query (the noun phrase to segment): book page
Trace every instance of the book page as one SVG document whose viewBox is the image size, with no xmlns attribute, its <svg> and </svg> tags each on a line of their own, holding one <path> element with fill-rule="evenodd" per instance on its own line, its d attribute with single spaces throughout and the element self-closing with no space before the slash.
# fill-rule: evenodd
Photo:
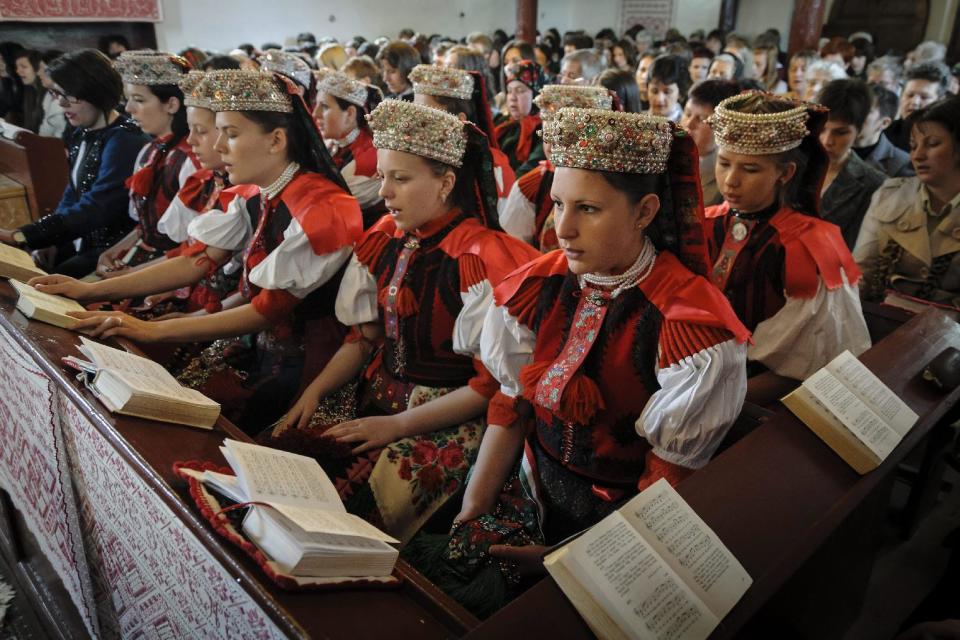
<svg viewBox="0 0 960 640">
<path fill-rule="evenodd" d="M 718 618 L 699 600 L 683 581 L 618 511 L 614 512 L 569 545 L 569 552 L 563 560 L 564 564 L 583 587 L 600 605 L 627 637 L 664 640 L 698 640 L 707 637 L 719 622 Z"/>
<path fill-rule="evenodd" d="M 217 403 L 196 390 L 181 385 L 173 378 L 159 378 L 152 370 L 135 372 L 130 370 L 135 363 L 125 363 L 126 370 L 119 370 L 114 367 L 104 367 L 100 369 L 115 375 L 124 384 L 135 391 L 138 396 L 153 397 L 160 397 L 181 402 L 185 404 L 197 405 L 216 406 Z"/>
<path fill-rule="evenodd" d="M 665 479 L 660 479 L 620 509 L 624 517 L 679 576 L 697 597 L 703 601 L 716 617 L 722 619 L 743 595 L 753 581 L 744 568 L 714 533 Z"/>
<path fill-rule="evenodd" d="M 844 351 L 825 367 L 861 400 L 865 404 L 902 438 L 918 420 L 918 415 L 860 361 L 848 351 Z"/>
<path fill-rule="evenodd" d="M 341 512 L 345 512 L 345 508 L 333 484 L 318 463 L 312 458 L 257 445 L 226 439 L 224 443 L 226 456 L 249 500 L 269 503 L 273 506 L 285 505 Z"/>
<path fill-rule="evenodd" d="M 308 533 L 318 533 L 369 539 L 393 543 L 399 543 L 399 541 L 386 534 L 357 516 L 343 512 L 335 512 L 307 507 L 300 507 L 287 504 L 274 503 L 270 506 Z"/>
<path fill-rule="evenodd" d="M 818 371 L 803 382 L 803 386 L 834 415 L 875 455 L 881 460 L 885 459 L 898 444 L 902 436 L 875 413 L 840 380 L 825 368 Z"/>
</svg>

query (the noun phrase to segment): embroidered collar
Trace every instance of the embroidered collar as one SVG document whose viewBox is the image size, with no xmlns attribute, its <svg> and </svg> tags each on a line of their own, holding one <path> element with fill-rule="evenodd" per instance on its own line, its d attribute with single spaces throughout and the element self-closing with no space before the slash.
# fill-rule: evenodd
<svg viewBox="0 0 960 640">
<path fill-rule="evenodd" d="M 745 213 L 731 207 L 730 210 L 730 214 L 735 217 L 744 220 L 762 220 L 769 219 L 779 211 L 781 207 L 780 203 L 775 201 L 773 204 L 764 209 L 755 212 Z"/>
<path fill-rule="evenodd" d="M 459 208 L 455 207 L 441 216 L 430 220 L 420 227 L 411 233 L 421 240 L 425 240 L 437 235 L 448 227 L 453 227 L 452 223 L 460 216 L 461 212 Z"/>
<path fill-rule="evenodd" d="M 356 127 L 342 139 L 334 139 L 333 141 L 340 150 L 354 143 L 360 135 L 361 131 L 360 127 Z"/>
</svg>

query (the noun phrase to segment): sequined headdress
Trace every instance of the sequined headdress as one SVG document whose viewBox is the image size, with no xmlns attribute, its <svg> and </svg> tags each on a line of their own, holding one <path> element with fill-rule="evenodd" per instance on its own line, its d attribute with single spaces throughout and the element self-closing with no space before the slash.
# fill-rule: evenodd
<svg viewBox="0 0 960 640">
<path fill-rule="evenodd" d="M 473 96 L 474 80 L 468 71 L 453 68 L 441 67 L 434 65 L 419 64 L 409 73 L 409 79 L 413 85 L 414 92 L 418 94 L 446 97 L 468 100 Z"/>
<path fill-rule="evenodd" d="M 389 99 L 382 102 L 367 118 L 373 133 L 374 145 L 379 149 L 388 149 L 406 152 L 436 160 L 459 168 L 462 164 L 463 156 L 466 149 L 467 137 L 463 123 L 457 117 L 442 111 L 400 100 Z"/>
<path fill-rule="evenodd" d="M 331 95 L 344 100 L 360 107 L 366 108 L 368 97 L 368 85 L 352 79 L 340 72 L 329 70 L 318 83 L 318 93 Z"/>
<path fill-rule="evenodd" d="M 555 165 L 599 171 L 626 173 L 655 174 L 665 172 L 674 135 L 670 122 L 664 118 L 635 113 L 616 112 L 599 109 L 581 109 L 566 107 L 556 113 L 551 130 L 544 132 L 544 140 L 553 144 L 552 160 Z"/>
<path fill-rule="evenodd" d="M 290 91 L 284 90 L 278 76 L 268 72 L 239 70 L 219 70 L 207 72 L 204 79 L 196 89 L 199 99 L 206 101 L 209 109 L 216 111 L 267 111 L 289 113 L 294 111 Z"/>
<path fill-rule="evenodd" d="M 148 50 L 124 51 L 114 63 L 115 68 L 121 76 L 124 82 L 129 84 L 153 86 L 158 85 L 176 85 L 180 82 L 191 67 L 188 61 L 182 57 L 167 53 Z"/>
<path fill-rule="evenodd" d="M 821 105 L 789 99 L 765 92 L 751 91 L 728 98 L 720 103 L 707 121 L 713 129 L 718 146 L 731 152 L 753 155 L 770 155 L 798 149 L 806 158 L 783 197 L 784 203 L 798 211 L 815 216 L 820 216 L 820 194 L 830 160 L 818 139 L 830 111 Z M 741 112 L 745 102 L 758 99 L 793 105 L 788 109 L 774 113 L 755 114 Z"/>
<path fill-rule="evenodd" d="M 306 89 L 310 88 L 313 72 L 310 66 L 299 56 L 274 49 L 269 49 L 259 59 L 261 68 L 266 71 L 281 73 L 299 84 Z"/>
<path fill-rule="evenodd" d="M 179 82 L 179 86 L 184 95 L 183 104 L 188 107 L 197 107 L 209 109 L 209 103 L 206 97 L 198 90 L 205 77 L 205 73 L 201 71 L 191 71 Z"/>
<path fill-rule="evenodd" d="M 761 92 L 747 92 L 726 99 L 719 103 L 707 121 L 712 128 L 718 145 L 732 152 L 754 155 L 768 155 L 781 153 L 796 148 L 810 132 L 807 126 L 811 104 L 795 101 L 789 101 L 781 97 Z M 792 102 L 795 106 L 787 110 L 771 113 L 744 113 L 740 109 L 745 102 L 755 100 L 758 96 L 784 102 Z"/>
<path fill-rule="evenodd" d="M 534 99 L 534 103 L 539 107 L 543 125 L 544 136 L 550 136 L 556 113 L 562 108 L 568 107 L 586 109 L 597 109 L 609 111 L 613 108 L 613 96 L 609 90 L 600 86 L 554 85 L 546 85 L 539 96 Z"/>
</svg>

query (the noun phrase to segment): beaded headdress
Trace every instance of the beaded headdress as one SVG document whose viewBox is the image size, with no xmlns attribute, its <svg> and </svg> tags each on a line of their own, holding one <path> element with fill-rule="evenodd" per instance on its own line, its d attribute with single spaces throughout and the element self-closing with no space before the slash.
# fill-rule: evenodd
<svg viewBox="0 0 960 640">
<path fill-rule="evenodd" d="M 463 156 L 466 149 L 467 137 L 463 123 L 455 116 L 439 110 L 400 100 L 389 99 L 382 102 L 367 118 L 373 133 L 374 146 L 380 149 L 388 149 L 406 152 L 436 160 L 459 168 L 462 164 Z"/>
<path fill-rule="evenodd" d="M 796 148 L 810 132 L 807 126 L 811 105 L 803 102 L 787 100 L 781 97 L 766 93 L 753 91 L 740 94 L 726 99 L 719 103 L 707 122 L 712 127 L 718 145 L 732 152 L 754 155 L 767 155 L 780 153 Z M 738 109 L 747 101 L 754 99 L 758 96 L 794 104 L 794 108 L 774 113 L 744 113 Z"/>
<path fill-rule="evenodd" d="M 179 82 L 179 86 L 184 96 L 183 102 L 185 106 L 192 107 L 209 108 L 209 103 L 207 98 L 198 90 L 205 77 L 205 72 L 195 70 L 190 72 Z"/>
<path fill-rule="evenodd" d="M 130 84 L 151 86 L 160 85 L 177 85 L 191 68 L 189 63 L 186 59 L 172 54 L 148 50 L 124 51 L 114 63 L 114 67 L 122 77 L 123 82 Z"/>
<path fill-rule="evenodd" d="M 196 90 L 202 100 L 206 100 L 209 109 L 217 112 L 224 111 L 265 111 L 290 113 L 294 111 L 289 91 L 284 90 L 280 77 L 268 72 L 240 70 L 219 70 L 206 73 L 204 79 Z"/>
<path fill-rule="evenodd" d="M 318 92 L 324 94 L 335 96 L 360 107 L 365 107 L 368 99 L 368 85 L 352 79 L 340 72 L 329 70 L 320 81 L 318 85 Z"/>
<path fill-rule="evenodd" d="M 582 169 L 623 173 L 656 174 L 663 173 L 666 169 L 675 132 L 668 119 L 637 113 L 618 112 L 599 109 L 580 109 L 566 107 L 556 113 L 551 130 L 544 132 L 544 140 L 553 144 L 552 160 L 555 165 Z"/>
<path fill-rule="evenodd" d="M 475 81 L 468 71 L 464 70 L 433 65 L 420 64 L 413 68 L 409 75 L 409 79 L 413 85 L 414 92 L 420 94 L 469 100 L 472 96 Z"/>
<path fill-rule="evenodd" d="M 290 78 L 305 88 L 310 88 L 313 73 L 311 67 L 300 57 L 294 54 L 273 49 L 269 49 L 258 59 L 263 70 L 282 74 Z"/>
<path fill-rule="evenodd" d="M 532 101 L 539 107 L 543 125 L 543 135 L 549 136 L 555 119 L 556 112 L 565 107 L 592 109 L 611 110 L 613 106 L 613 97 L 608 89 L 600 86 L 556 85 L 546 85 L 539 96 Z"/>
</svg>

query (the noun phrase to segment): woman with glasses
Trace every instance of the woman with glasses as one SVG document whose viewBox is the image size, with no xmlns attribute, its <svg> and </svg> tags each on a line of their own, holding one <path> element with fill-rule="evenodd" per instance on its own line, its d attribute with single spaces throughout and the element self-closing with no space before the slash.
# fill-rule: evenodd
<svg viewBox="0 0 960 640">
<path fill-rule="evenodd" d="M 16 230 L 0 229 L 0 241 L 33 250 L 51 247 L 47 268 L 56 272 L 77 277 L 85 276 L 95 268 L 99 255 L 129 231 L 133 223 L 128 214 L 129 196 L 124 183 L 132 174 L 137 154 L 149 139 L 130 118 L 116 109 L 123 98 L 123 84 L 120 76 L 106 56 L 94 49 L 86 49 L 64 55 L 51 62 L 46 70 L 54 84 L 49 91 L 62 108 L 67 122 L 77 129 L 67 145 L 70 168 L 68 184 L 55 212 Z"/>
</svg>

